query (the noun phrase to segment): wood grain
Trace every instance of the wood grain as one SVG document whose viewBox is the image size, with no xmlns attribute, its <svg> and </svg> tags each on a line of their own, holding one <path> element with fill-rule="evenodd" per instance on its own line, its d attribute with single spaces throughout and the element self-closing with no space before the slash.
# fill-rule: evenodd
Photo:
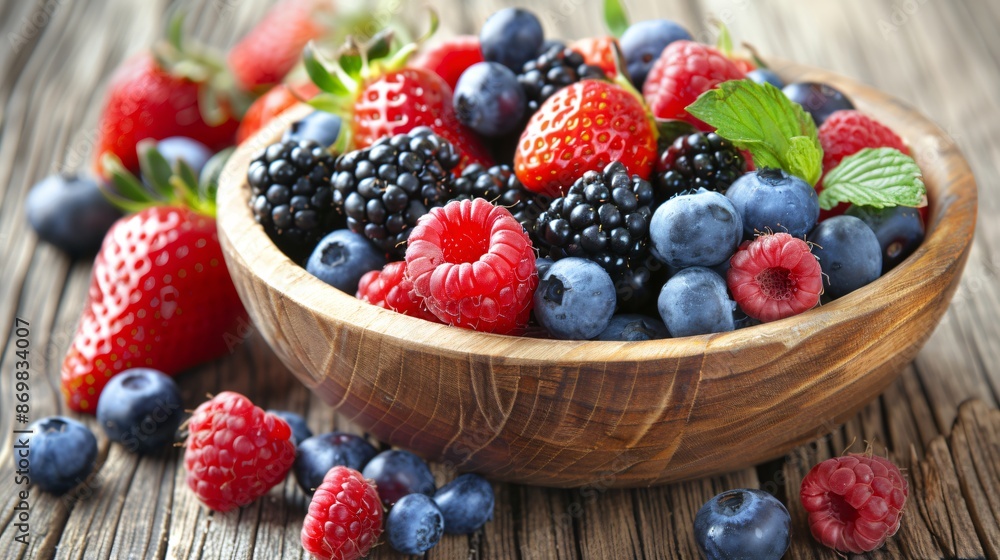
<svg viewBox="0 0 1000 560">
<path fill-rule="evenodd" d="M 498 483 L 495 520 L 472 538 L 448 536 L 428 558 L 522 559 L 575 558 L 695 558 L 690 521 L 700 505 L 718 491 L 739 485 L 764 487 L 794 508 L 793 492 L 813 459 L 841 453 L 854 438 L 888 446 L 894 458 L 912 474 L 939 436 L 946 445 L 960 491 L 948 498 L 952 516 L 907 511 L 899 535 L 869 558 L 942 558 L 944 539 L 978 539 L 983 557 L 996 558 L 987 522 L 997 502 L 986 494 L 997 479 L 981 461 L 996 463 L 997 429 L 977 428 L 961 454 L 954 433 L 974 424 L 954 421 L 971 409 L 960 404 L 975 396 L 992 419 L 1000 397 L 1000 289 L 1000 221 L 980 219 L 966 270 L 947 314 L 912 364 L 875 400 L 841 426 L 829 424 L 833 433 L 798 448 L 782 461 L 722 477 L 647 489 L 552 490 Z M 111 70 L 127 55 L 149 45 L 160 32 L 167 9 L 185 8 L 198 36 L 224 48 L 253 23 L 273 0 L 178 0 L 170 2 L 27 0 L 0 4 L 0 206 L 0 372 L 11 372 L 10 328 L 16 315 L 33 322 L 33 418 L 64 411 L 58 392 L 58 366 L 74 328 L 89 282 L 89 262 L 71 261 L 30 235 L 21 210 L 28 185 L 52 171 L 87 167 L 98 103 Z M 999 212 L 1000 142 L 997 62 L 1000 58 L 1000 7 L 990 2 L 903 2 L 899 0 L 844 0 L 834 3 L 731 0 L 626 0 L 634 18 L 667 17 L 681 21 L 700 37 L 710 37 L 709 15 L 725 20 L 736 38 L 754 44 L 763 55 L 779 55 L 853 77 L 912 104 L 949 134 L 944 144 L 964 153 L 981 187 L 980 207 L 984 218 Z M 31 546 L 25 548 L 13 541 L 10 415 L 0 414 L 0 558 L 107 558 L 106 535 L 113 535 L 112 558 L 303 558 L 297 535 L 304 511 L 304 496 L 289 483 L 272 493 L 259 509 L 223 521 L 190 499 L 177 451 L 138 459 L 110 450 L 101 434 L 101 484 L 136 466 L 124 492 L 95 492 L 76 503 L 33 492 Z M 188 408 L 195 408 L 207 393 L 236 388 L 262 404 L 304 412 L 313 430 L 361 431 L 293 379 L 255 331 L 232 356 L 178 377 Z M 442 17 L 444 33 L 468 32 L 495 9 L 515 3 L 537 9 L 550 36 L 578 37 L 602 33 L 597 0 L 481 1 L 432 0 Z M 832 552 L 819 548 L 796 517 L 788 558 L 837 558 Z M 13 377 L 0 373 L 0 412 L 8 411 Z M 110 505 L 78 507 L 82 501 L 123 502 L 120 516 L 99 517 Z M 63 539 L 69 526 L 89 527 L 84 538 Z M 14 50 L 9 34 L 28 30 L 24 44 Z M 372 557 L 397 558 L 385 545 Z M 913 506 L 928 499 L 924 494 L 910 493 Z M 964 509 L 973 529 L 956 522 Z M 641 546 L 614 547 L 637 537 Z M 955 534 L 952 524 L 976 533 Z M 45 22 L 32 31 L 31 18 Z"/>
</svg>

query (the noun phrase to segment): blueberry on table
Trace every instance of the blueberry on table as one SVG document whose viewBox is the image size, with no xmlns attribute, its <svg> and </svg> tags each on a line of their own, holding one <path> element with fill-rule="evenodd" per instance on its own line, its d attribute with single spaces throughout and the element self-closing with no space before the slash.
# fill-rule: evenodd
<svg viewBox="0 0 1000 560">
<path fill-rule="evenodd" d="M 83 176 L 58 174 L 47 177 L 33 186 L 26 199 L 26 212 L 28 221 L 40 239 L 53 245 L 73 257 L 77 257 L 96 253 L 111 225 L 123 215 L 106 199 L 94 178 Z"/>
<path fill-rule="evenodd" d="M 802 237 L 811 231 L 818 220 L 820 209 L 816 190 L 803 179 L 789 174 L 780 169 L 763 168 L 744 175 L 735 181 L 726 192 L 726 197 L 730 199 L 741 217 L 745 238 L 752 239 L 757 233 L 772 232 L 785 232 L 794 237 Z"/>
<path fill-rule="evenodd" d="M 714 497 L 702 506 L 695 517 L 694 532 L 696 543 L 708 560 L 733 560 L 737 559 L 778 560 L 783 556 L 790 543 L 790 516 L 783 504 L 771 495 L 763 491 L 755 489 L 738 489 L 724 492 Z"/>
<path fill-rule="evenodd" d="M 31 424 L 28 429 L 33 433 L 29 437 L 29 475 L 31 482 L 42 490 L 57 495 L 62 495 L 84 481 L 93 471 L 98 450 L 96 437 L 86 426 L 68 417 L 45 417 Z"/>
<path fill-rule="evenodd" d="M 658 310 L 671 336 L 680 337 L 731 331 L 735 329 L 734 314 L 737 305 L 729 297 L 725 280 L 711 269 L 700 267 L 691 267 L 682 270 L 670 278 L 662 289 L 658 301 Z"/>
<path fill-rule="evenodd" d="M 157 370 L 146 368 L 133 368 L 116 375 L 107 383 L 99 398 L 96 414 L 98 421 L 111 441 L 118 443 L 132 453 L 145 453 L 157 451 L 172 444 L 177 430 L 184 415 L 183 401 L 178 387 L 172 378 Z"/>
<path fill-rule="evenodd" d="M 874 232 L 861 220 L 853 216 L 842 215 L 826 219 L 820 223 L 809 237 L 812 247 L 812 252 L 818 259 L 824 275 L 825 294 L 833 298 L 838 298 L 870 283 L 880 277 L 882 270 L 882 249 Z"/>
<path fill-rule="evenodd" d="M 652 252 L 655 257 L 671 267 L 679 269 L 691 266 L 715 266 L 728 259 L 736 250 L 743 237 L 744 226 L 740 214 L 729 199 L 721 193 L 700 189 L 696 193 L 676 195 L 658 207 L 650 223 L 650 235 L 652 242 Z"/>
<path fill-rule="evenodd" d="M 474 474 L 462 474 L 438 490 L 433 497 L 434 501 L 439 508 L 443 516 L 445 524 L 445 531 L 450 534 L 470 534 L 476 531 L 493 518 L 495 502 L 495 497 L 492 485 L 484 477 Z"/>
<path fill-rule="evenodd" d="M 387 507 L 391 507 L 403 497 L 412 494 L 423 494 L 431 497 L 436 489 L 434 478 L 427 465 L 422 459 L 410 452 L 402 450 L 389 450 L 378 454 L 367 463 L 362 472 L 364 477 L 375 481 L 379 496 L 383 504 Z"/>
<path fill-rule="evenodd" d="M 294 142 L 309 140 L 325 148 L 329 148 L 335 144 L 340 133 L 342 122 L 341 118 L 337 115 L 324 111 L 317 110 L 307 115 L 300 120 L 293 123 L 282 137 L 283 141 L 290 140 Z"/>
<path fill-rule="evenodd" d="M 534 311 L 536 319 L 555 338 L 574 340 L 588 340 L 598 335 L 606 329 L 615 310 L 616 290 L 609 274 L 596 262 L 578 257 L 570 257 L 556 261 L 542 274 L 534 295 Z"/>
<path fill-rule="evenodd" d="M 613 316 L 608 326 L 596 339 L 604 341 L 643 341 L 667 338 L 671 335 L 662 321 L 641 314 L 621 314 Z"/>
<path fill-rule="evenodd" d="M 538 54 L 544 41 L 544 33 L 538 18 L 530 11 L 518 8 L 504 8 L 491 15 L 482 26 L 479 37 L 484 60 L 490 62 L 497 62 L 516 72 L 527 62 Z"/>
<path fill-rule="evenodd" d="M 780 89 L 784 88 L 785 84 L 781 78 L 772 70 L 764 68 L 757 68 L 747 73 L 747 77 L 753 81 L 760 84 L 769 83 Z"/>
<path fill-rule="evenodd" d="M 879 242 L 882 253 L 882 275 L 899 264 L 914 252 L 922 242 L 925 236 L 925 227 L 918 209 L 899 206 L 882 209 L 853 205 L 847 210 L 846 214 L 860 219 L 868 225 L 874 232 Z"/>
<path fill-rule="evenodd" d="M 499 63 L 493 62 L 481 62 L 473 65 L 463 72 L 454 90 L 453 103 L 459 121 L 484 136 L 496 137 L 509 133 L 520 125 L 525 112 L 527 102 L 524 90 L 513 71 Z"/>
<path fill-rule="evenodd" d="M 814 82 L 796 82 L 785 86 L 781 91 L 792 101 L 802 106 L 813 118 L 818 128 L 833 113 L 839 110 L 854 109 L 854 105 L 847 96 L 838 90 L 828 85 Z"/>
<path fill-rule="evenodd" d="M 690 33 L 676 22 L 661 19 L 641 21 L 630 26 L 624 33 L 619 41 L 627 70 L 633 84 L 640 92 L 651 68 L 666 47 L 671 43 L 678 40 L 692 40 Z"/>
<path fill-rule="evenodd" d="M 172 170 L 178 161 L 184 161 L 192 170 L 197 177 L 214 153 L 206 146 L 198 141 L 187 137 L 175 136 L 156 141 L 156 150 L 165 158 Z"/>
<path fill-rule="evenodd" d="M 342 228 L 331 233 L 320 240 L 307 261 L 306 270 L 321 280 L 352 296 L 357 292 L 359 281 L 365 273 L 382 268 L 386 263 L 385 256 L 361 234 Z"/>
<path fill-rule="evenodd" d="M 442 512 L 431 498 L 422 494 L 410 494 L 402 498 L 391 508 L 385 522 L 387 539 L 391 547 L 398 552 L 405 554 L 416 555 L 422 554 L 434 547 L 439 541 L 446 526 Z"/>
<path fill-rule="evenodd" d="M 304 418 L 300 415 L 291 411 L 279 410 L 275 410 L 271 409 L 266 411 L 285 421 L 290 427 L 292 431 L 293 440 L 296 446 L 300 445 L 302 441 L 313 436 L 312 432 L 309 428 Z"/>
<path fill-rule="evenodd" d="M 340 465 L 360 472 L 377 454 L 377 450 L 363 438 L 356 435 L 339 432 L 332 432 L 305 438 L 298 446 L 293 469 L 297 482 L 304 492 L 309 495 L 320 485 L 328 472 L 334 467 Z"/>
</svg>

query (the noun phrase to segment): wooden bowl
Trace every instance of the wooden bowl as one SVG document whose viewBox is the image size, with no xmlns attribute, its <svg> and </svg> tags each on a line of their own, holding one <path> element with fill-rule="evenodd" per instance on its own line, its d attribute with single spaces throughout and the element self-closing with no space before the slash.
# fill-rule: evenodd
<svg viewBox="0 0 1000 560">
<path fill-rule="evenodd" d="M 278 138 L 286 125 L 309 110 L 300 106 L 237 150 L 226 168 L 218 196 L 220 237 L 234 282 L 254 322 L 272 348 L 297 377 L 343 415 L 379 439 L 465 471 L 474 471 L 495 479 L 542 486 L 569 487 L 600 484 L 604 487 L 634 487 L 697 478 L 743 468 L 780 456 L 796 446 L 827 433 L 878 395 L 916 355 L 947 309 L 970 250 L 978 206 L 974 178 L 956 146 L 942 130 L 901 101 L 829 72 L 786 63 L 776 67 L 786 79 L 826 81 L 843 90 L 864 110 L 897 131 L 908 141 L 925 177 L 931 200 L 928 237 L 914 255 L 881 279 L 838 300 L 795 317 L 730 333 L 636 343 L 543 340 L 486 334 L 426 322 L 369 305 L 318 280 L 283 255 L 253 220 L 245 174 L 254 153 Z"/>
</svg>

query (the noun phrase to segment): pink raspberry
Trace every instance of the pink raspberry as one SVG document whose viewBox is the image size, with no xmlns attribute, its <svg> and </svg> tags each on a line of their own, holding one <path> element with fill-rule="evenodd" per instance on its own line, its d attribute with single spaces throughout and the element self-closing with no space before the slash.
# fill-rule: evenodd
<svg viewBox="0 0 1000 560">
<path fill-rule="evenodd" d="M 765 322 L 769 322 L 799 314 L 815 306 L 823 289 L 821 267 L 807 243 L 786 233 L 776 233 L 757 237 L 753 242 L 744 242 L 731 260 L 726 282 L 736 302 L 747 315 Z"/>
<path fill-rule="evenodd" d="M 528 236 L 519 222 L 505 209 L 478 198 L 473 200 L 453 201 L 424 215 L 410 235 L 406 252 L 406 264 L 415 294 L 423 299 L 430 311 L 445 323 L 485 332 L 507 334 L 523 330 L 529 319 L 533 294 L 538 282 L 534 250 Z"/>
<path fill-rule="evenodd" d="M 745 75 L 736 64 L 715 48 L 692 41 L 678 40 L 670 44 L 662 53 L 652 67 L 643 88 L 643 95 L 654 116 L 661 119 L 678 119 L 690 122 L 702 130 L 709 131 L 713 129 L 688 113 L 686 107 L 693 103 L 700 95 L 725 81 L 743 79 Z"/>
<path fill-rule="evenodd" d="M 373 482 L 364 478 L 358 471 L 344 466 L 335 466 L 326 474 L 322 483 L 316 490 L 309 505 L 301 533 L 302 546 L 315 558 L 323 560 L 355 560 L 365 557 L 377 541 L 382 531 L 383 519 L 383 509 Z"/>
</svg>

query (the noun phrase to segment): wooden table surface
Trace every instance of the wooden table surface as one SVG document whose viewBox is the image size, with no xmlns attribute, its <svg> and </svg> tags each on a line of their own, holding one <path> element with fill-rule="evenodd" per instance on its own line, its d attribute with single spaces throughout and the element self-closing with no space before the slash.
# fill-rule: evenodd
<svg viewBox="0 0 1000 560">
<path fill-rule="evenodd" d="M 712 40 L 711 16 L 727 23 L 737 39 L 751 42 L 761 52 L 835 70 L 871 84 L 910 103 L 942 125 L 969 160 L 979 183 L 981 211 L 976 240 L 960 289 L 941 325 L 913 364 L 859 415 L 781 460 L 719 477 L 651 489 L 609 490 L 598 483 L 582 490 L 555 490 L 498 484 L 495 520 L 472 537 L 446 536 L 428 558 L 537 559 L 696 558 L 691 522 L 699 506 L 717 492 L 736 487 L 761 487 L 787 502 L 793 518 L 793 540 L 788 558 L 837 558 L 811 540 L 796 493 L 801 478 L 813 463 L 872 440 L 908 470 L 911 492 L 900 533 L 871 558 L 1000 558 L 1000 275 L 1000 173 L 995 162 L 1000 161 L 1000 3 L 994 1 L 860 0 L 825 2 L 726 0 L 627 0 L 634 19 L 668 17 L 684 23 L 698 39 Z M 35 238 L 25 221 L 23 205 L 28 186 L 49 173 L 88 166 L 98 107 L 108 75 L 126 55 L 148 46 L 157 36 L 171 3 L 127 0 L 3 0 L 0 9 L 0 201 L 0 339 L 3 343 L 0 391 L 0 555 L 6 558 L 303 558 L 298 536 L 307 501 L 290 478 L 252 506 L 223 515 L 208 513 L 186 488 L 179 449 L 139 458 L 109 444 L 90 416 L 84 418 L 99 435 L 98 474 L 75 497 L 59 498 L 31 491 L 30 545 L 15 542 L 13 454 L 13 389 L 15 318 L 31 323 L 31 418 L 67 412 L 58 392 L 58 370 L 83 304 L 89 281 L 90 262 L 72 261 Z M 179 376 L 188 407 L 193 408 L 209 393 L 229 389 L 246 393 L 261 406 L 303 412 L 316 433 L 336 428 L 357 432 L 296 382 L 257 335 L 251 333 L 233 355 Z M 271 0 L 180 0 L 199 38 L 223 48 L 261 16 Z M 599 0 L 523 0 L 512 3 L 535 8 L 550 35 L 575 38 L 602 32 Z M 431 0 L 442 16 L 444 33 L 470 32 L 507 0 Z M 380 546 L 372 557 L 396 557 L 387 546 Z M 383 17 L 405 3 L 391 0 Z"/>
</svg>

